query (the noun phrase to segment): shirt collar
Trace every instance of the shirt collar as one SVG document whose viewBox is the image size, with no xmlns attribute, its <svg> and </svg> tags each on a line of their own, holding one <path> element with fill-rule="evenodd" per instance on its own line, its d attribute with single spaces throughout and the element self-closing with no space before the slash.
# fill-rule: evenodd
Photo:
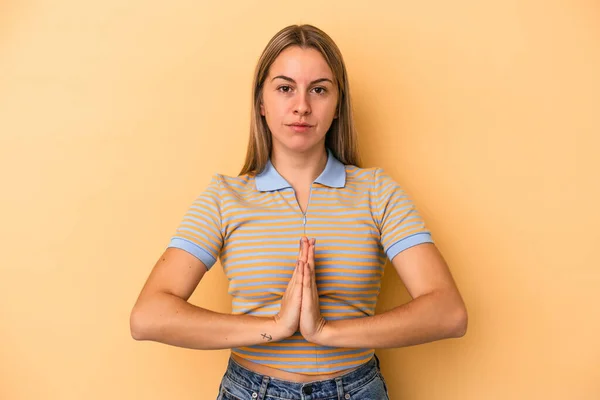
<svg viewBox="0 0 600 400">
<path fill-rule="evenodd" d="M 327 149 L 328 156 L 327 163 L 324 170 L 314 182 L 333 188 L 341 188 L 345 186 L 346 178 L 346 173 L 345 166 L 338 160 L 334 156 L 331 151 Z M 292 187 L 277 171 L 269 159 L 263 171 L 255 177 L 256 187 L 260 192 L 275 191 Z"/>
</svg>

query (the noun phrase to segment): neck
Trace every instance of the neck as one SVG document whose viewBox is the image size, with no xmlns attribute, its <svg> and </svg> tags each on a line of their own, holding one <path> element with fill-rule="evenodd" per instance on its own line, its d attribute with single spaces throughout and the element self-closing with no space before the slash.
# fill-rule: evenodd
<svg viewBox="0 0 600 400">
<path fill-rule="evenodd" d="M 293 186 L 300 185 L 311 185 L 317 177 L 323 172 L 327 163 L 328 154 L 325 147 L 319 147 L 315 149 L 304 153 L 288 152 L 280 149 L 276 152 L 274 147 L 271 157 L 271 162 L 280 175 Z"/>
</svg>

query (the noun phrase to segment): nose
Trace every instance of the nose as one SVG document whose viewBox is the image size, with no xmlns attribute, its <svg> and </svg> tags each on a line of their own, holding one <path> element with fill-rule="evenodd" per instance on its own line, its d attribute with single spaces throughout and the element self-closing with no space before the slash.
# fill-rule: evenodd
<svg viewBox="0 0 600 400">
<path fill-rule="evenodd" d="M 310 114 L 311 110 L 309 101 L 308 96 L 306 93 L 299 93 L 297 97 L 297 100 L 295 104 L 294 110 L 294 114 L 299 115 L 305 115 Z"/>
</svg>

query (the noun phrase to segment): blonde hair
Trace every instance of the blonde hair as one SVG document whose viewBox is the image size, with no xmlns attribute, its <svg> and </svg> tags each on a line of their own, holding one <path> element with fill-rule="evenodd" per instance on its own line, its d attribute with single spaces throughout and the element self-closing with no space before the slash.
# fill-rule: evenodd
<svg viewBox="0 0 600 400">
<path fill-rule="evenodd" d="M 256 67 L 253 82 L 250 132 L 245 163 L 239 175 L 250 173 L 255 174 L 260 173 L 266 165 L 271 153 L 272 147 L 271 133 L 264 118 L 260 113 L 260 108 L 263 84 L 267 76 L 271 65 L 283 50 L 291 46 L 298 46 L 302 48 L 313 48 L 320 52 L 331 69 L 338 88 L 338 102 L 336 116 L 326 134 L 325 144 L 332 152 L 334 156 L 344 164 L 360 166 L 357 138 L 353 117 L 349 87 L 348 76 L 341 52 L 332 39 L 324 32 L 314 26 L 305 24 L 288 26 L 277 33 L 269 42 L 260 57 Z"/>
</svg>

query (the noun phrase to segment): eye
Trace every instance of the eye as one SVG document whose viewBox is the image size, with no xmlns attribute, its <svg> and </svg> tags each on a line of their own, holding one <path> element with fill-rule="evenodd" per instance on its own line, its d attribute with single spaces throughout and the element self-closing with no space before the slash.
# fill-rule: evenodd
<svg viewBox="0 0 600 400">
<path fill-rule="evenodd" d="M 282 85 L 277 88 L 277 90 L 283 93 L 287 93 L 291 92 L 292 88 L 290 86 L 286 85 Z"/>
<path fill-rule="evenodd" d="M 327 91 L 327 89 L 323 87 L 316 87 L 312 90 L 314 90 L 316 94 L 321 95 L 326 93 Z"/>
</svg>

